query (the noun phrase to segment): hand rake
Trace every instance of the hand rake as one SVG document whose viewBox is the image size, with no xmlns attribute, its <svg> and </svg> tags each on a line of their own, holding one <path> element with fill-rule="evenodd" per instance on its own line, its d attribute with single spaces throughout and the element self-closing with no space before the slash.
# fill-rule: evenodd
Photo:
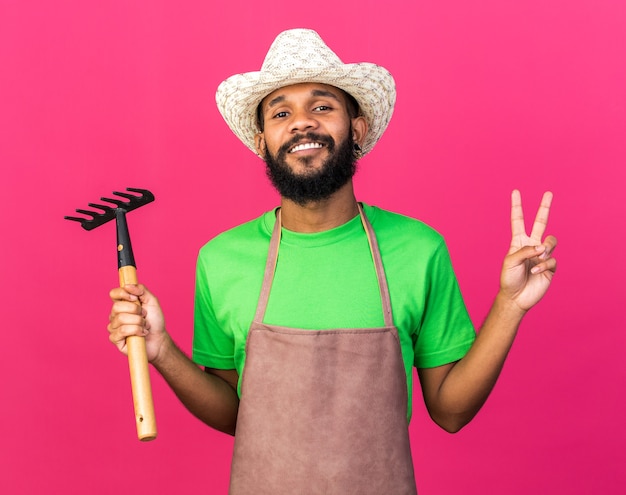
<svg viewBox="0 0 626 495">
<path fill-rule="evenodd" d="M 91 230 L 111 220 L 116 219 L 117 229 L 117 243 L 119 279 L 121 288 L 128 284 L 137 284 L 136 266 L 133 253 L 125 214 L 155 200 L 153 195 L 150 191 L 143 189 L 127 188 L 132 194 L 121 192 L 113 192 L 113 194 L 126 200 L 102 197 L 101 200 L 116 206 L 114 207 L 100 204 L 90 203 L 88 205 L 103 212 L 97 212 L 89 210 L 77 209 L 76 212 L 92 218 L 65 216 L 66 220 L 79 221 L 84 229 Z M 143 441 L 153 440 L 157 434 L 145 341 L 144 337 L 136 336 L 127 337 L 128 358 L 135 415 L 138 438 Z"/>
</svg>

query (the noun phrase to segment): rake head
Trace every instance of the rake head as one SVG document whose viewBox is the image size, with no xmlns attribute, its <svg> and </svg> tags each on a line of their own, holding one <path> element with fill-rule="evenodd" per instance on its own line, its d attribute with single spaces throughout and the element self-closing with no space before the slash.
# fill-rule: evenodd
<svg viewBox="0 0 626 495">
<path fill-rule="evenodd" d="M 76 212 L 91 217 L 89 218 L 69 216 L 65 216 L 64 219 L 80 222 L 82 227 L 86 230 L 92 230 L 115 218 L 118 211 L 129 212 L 151 202 L 155 199 L 154 195 L 146 189 L 128 188 L 126 190 L 137 194 L 131 194 L 124 192 L 113 192 L 113 194 L 125 200 L 119 199 L 102 197 L 101 200 L 116 206 L 102 205 L 104 204 L 89 203 L 88 206 L 101 210 L 100 212 L 91 210 L 80 209 L 76 209 Z"/>
</svg>

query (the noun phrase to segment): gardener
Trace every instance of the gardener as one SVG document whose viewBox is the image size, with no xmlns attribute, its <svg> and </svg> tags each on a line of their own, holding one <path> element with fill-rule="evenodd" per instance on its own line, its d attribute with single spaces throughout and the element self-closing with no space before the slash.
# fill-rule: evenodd
<svg viewBox="0 0 626 495">
<path fill-rule="evenodd" d="M 500 290 L 477 337 L 465 308 L 442 237 L 421 222 L 356 201 L 352 181 L 356 159 L 371 151 L 389 123 L 395 101 L 395 83 L 386 69 L 370 63 L 343 64 L 313 30 L 289 30 L 276 37 L 260 71 L 232 76 L 218 87 L 217 104 L 228 125 L 240 139 L 266 162 L 268 176 L 281 195 L 280 207 L 218 236 L 202 248 L 198 257 L 193 362 L 178 349 L 166 331 L 163 315 L 155 296 L 141 285 L 114 289 L 109 329 L 111 339 L 123 352 L 128 335 L 145 335 L 149 359 L 189 410 L 208 425 L 236 436 L 231 477 L 231 494 L 284 494 L 315 493 L 395 494 L 416 493 L 408 434 L 412 386 L 412 366 L 417 368 L 426 406 L 433 420 L 447 431 L 456 432 L 473 418 L 492 390 L 524 314 L 545 295 L 556 267 L 554 236 L 543 239 L 552 195 L 545 193 L 530 236 L 526 236 L 519 192 L 512 193 L 512 246 L 503 263 Z"/>
</svg>

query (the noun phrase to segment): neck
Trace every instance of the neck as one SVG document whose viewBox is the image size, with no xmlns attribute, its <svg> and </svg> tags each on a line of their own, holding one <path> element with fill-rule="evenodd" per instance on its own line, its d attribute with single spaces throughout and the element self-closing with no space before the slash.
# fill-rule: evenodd
<svg viewBox="0 0 626 495">
<path fill-rule="evenodd" d="M 350 181 L 330 197 L 320 201 L 310 202 L 302 205 L 285 198 L 281 198 L 281 208 L 282 226 L 291 231 L 306 233 L 320 232 L 334 228 L 344 224 L 353 218 L 358 214 L 358 207 L 354 194 L 352 182 Z"/>
</svg>

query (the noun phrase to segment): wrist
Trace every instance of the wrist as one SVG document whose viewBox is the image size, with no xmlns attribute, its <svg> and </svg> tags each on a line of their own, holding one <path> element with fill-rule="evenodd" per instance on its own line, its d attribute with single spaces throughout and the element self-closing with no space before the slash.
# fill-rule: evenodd
<svg viewBox="0 0 626 495">
<path fill-rule="evenodd" d="M 175 344 L 167 332 L 163 332 L 162 341 L 158 348 L 158 351 L 152 360 L 150 361 L 153 366 L 158 370 L 162 369 L 166 364 L 168 360 L 172 357 L 174 351 L 177 349 Z"/>
<path fill-rule="evenodd" d="M 510 319 L 521 320 L 524 316 L 528 310 L 521 308 L 518 303 L 512 298 L 501 290 L 497 294 L 494 303 L 494 308 L 496 308 L 499 314 L 503 315 L 507 315 Z"/>
</svg>

